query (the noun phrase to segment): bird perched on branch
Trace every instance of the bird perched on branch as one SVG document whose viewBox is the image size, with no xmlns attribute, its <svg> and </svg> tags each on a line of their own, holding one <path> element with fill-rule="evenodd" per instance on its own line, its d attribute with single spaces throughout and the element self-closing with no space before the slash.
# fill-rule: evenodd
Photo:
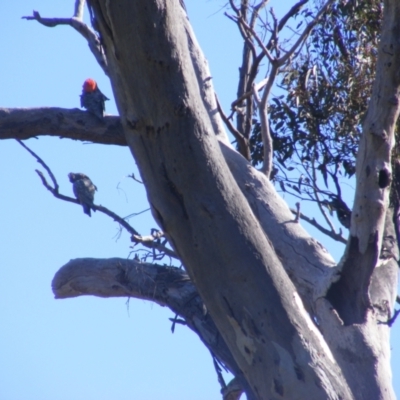
<svg viewBox="0 0 400 400">
<path fill-rule="evenodd" d="M 95 191 L 98 189 L 92 182 L 89 177 L 82 173 L 69 173 L 68 176 L 70 181 L 73 185 L 73 191 L 75 196 L 79 202 L 83 207 L 84 213 L 91 217 L 91 210 L 96 211 L 93 204 Z"/>
<path fill-rule="evenodd" d="M 82 94 L 80 95 L 81 103 L 81 107 L 86 109 L 100 119 L 103 119 L 105 111 L 105 101 L 109 100 L 100 90 L 95 80 L 90 78 L 85 80 L 82 89 Z"/>
</svg>

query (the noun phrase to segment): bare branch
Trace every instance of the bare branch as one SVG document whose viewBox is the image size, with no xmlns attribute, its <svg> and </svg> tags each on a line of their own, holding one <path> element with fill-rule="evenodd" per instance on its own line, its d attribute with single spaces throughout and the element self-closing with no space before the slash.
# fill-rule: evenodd
<svg viewBox="0 0 400 400">
<path fill-rule="evenodd" d="M 237 17 L 232 16 L 225 12 L 225 16 L 230 19 L 238 25 L 239 31 L 246 44 L 252 55 L 255 59 L 257 52 L 256 54 L 256 49 L 249 36 L 245 31 L 241 23 L 243 19 L 243 18 L 240 13 L 239 13 Z"/>
<path fill-rule="evenodd" d="M 273 142 L 270 131 L 268 115 L 268 100 L 271 89 L 276 77 L 278 73 L 278 69 L 277 65 L 273 64 L 270 72 L 268 78 L 266 85 L 264 89 L 262 100 L 259 104 L 259 113 L 261 128 L 261 134 L 263 142 L 264 147 L 263 154 L 264 155 L 263 164 L 261 171 L 269 178 L 272 170 L 273 162 Z"/>
<path fill-rule="evenodd" d="M 81 20 L 83 20 L 84 7 L 86 2 L 86 0 L 76 0 L 75 5 L 74 14 L 74 18 Z"/>
<path fill-rule="evenodd" d="M 243 24 L 247 20 L 249 11 L 249 1 L 241 1 L 240 10 L 234 7 L 233 1 L 230 2 L 236 12 L 237 17 L 231 17 L 237 25 L 240 32 L 244 40 L 241 65 L 239 69 L 239 79 L 237 93 L 237 97 L 241 97 L 248 89 L 252 83 L 249 79 L 249 74 L 253 61 L 257 54 L 254 44 L 251 38 L 244 28 Z M 240 110 L 236 116 L 236 121 L 237 129 L 247 140 L 250 136 L 252 124 L 253 104 L 251 100 L 247 99 L 238 103 Z"/>
<path fill-rule="evenodd" d="M 321 213 L 332 231 L 334 232 L 335 230 L 334 226 L 331 220 L 327 214 L 326 211 L 322 205 L 323 203 L 319 195 L 320 191 L 317 185 L 317 178 L 315 166 L 315 164 L 313 161 L 312 166 L 312 180 L 313 184 L 312 187 L 316 201 L 316 202 Z"/>
<path fill-rule="evenodd" d="M 297 202 L 295 203 L 296 207 L 295 222 L 299 222 L 300 216 L 300 202 Z"/>
<path fill-rule="evenodd" d="M 143 182 L 137 178 L 135 177 L 134 173 L 131 173 L 131 174 L 127 176 L 127 177 L 131 178 L 135 181 L 141 184 L 143 184 Z"/>
<path fill-rule="evenodd" d="M 195 332 L 220 363 L 238 377 L 243 376 L 211 318 L 209 313 L 205 312 L 205 307 L 193 284 L 183 269 L 139 262 L 134 260 L 117 258 L 103 259 L 84 258 L 68 261 L 55 275 L 52 282 L 52 288 L 56 299 L 63 299 L 91 295 L 105 298 L 116 297 L 131 297 L 150 301 L 169 308 L 184 321 L 189 328 Z"/>
<path fill-rule="evenodd" d="M 107 116 L 101 121 L 90 113 L 78 109 L 48 108 L 44 107 L 42 108 L 18 108 L 12 109 L 4 108 L 0 108 L 0 139 L 18 139 L 23 140 L 39 136 L 53 136 L 91 142 L 101 144 L 109 144 L 123 146 L 127 146 L 119 116 Z"/>
<path fill-rule="evenodd" d="M 245 99 L 251 96 L 253 92 L 253 90 L 252 90 L 245 92 L 242 96 L 238 97 L 235 101 L 233 101 L 231 105 L 231 109 L 235 109 L 237 105 Z M 259 91 L 263 89 L 267 83 L 268 82 L 268 78 L 264 78 L 262 81 L 257 84 L 254 84 L 255 87 L 257 91 Z"/>
<path fill-rule="evenodd" d="M 307 38 L 311 31 L 318 22 L 322 15 L 326 12 L 328 8 L 334 1 L 335 0 L 328 0 L 325 4 L 320 10 L 317 14 L 315 18 L 309 23 L 293 46 L 292 47 L 284 56 L 280 57 L 278 62 L 280 66 L 284 65 L 293 54 L 304 42 Z"/>
<path fill-rule="evenodd" d="M 262 40 L 251 26 L 250 26 L 244 21 L 241 22 L 245 29 L 254 37 L 257 42 L 259 46 L 262 50 L 265 56 L 267 57 L 271 64 L 275 62 L 276 62 L 276 60 L 271 54 L 268 49 L 264 44 Z"/>
<path fill-rule="evenodd" d="M 60 194 L 58 190 L 59 186 L 57 181 L 54 175 L 51 170 L 43 160 L 34 152 L 19 140 L 18 141 L 38 162 L 45 168 L 52 180 L 54 187 L 49 184 L 41 171 L 35 170 L 39 176 L 42 181 L 43 185 L 53 194 L 53 196 L 59 199 L 81 205 L 79 201 L 76 199 Z M 100 205 L 93 204 L 93 208 L 111 217 L 122 226 L 131 234 L 140 236 L 138 232 L 132 227 L 122 218 L 116 214 L 105 207 Z"/>
<path fill-rule="evenodd" d="M 157 250 L 161 253 L 163 253 L 168 256 L 177 259 L 179 259 L 178 255 L 174 251 L 170 249 L 160 242 L 160 238 L 164 237 L 164 232 L 158 232 L 158 234 L 154 235 L 142 236 L 138 234 L 133 234 L 131 237 L 131 241 L 137 244 L 139 243 L 148 248 Z"/>
<path fill-rule="evenodd" d="M 85 1 L 77 0 L 75 4 L 75 8 L 74 17 L 70 18 L 42 18 L 38 11 L 33 11 L 33 16 L 25 16 L 21 19 L 34 20 L 47 27 L 54 27 L 60 25 L 68 25 L 72 27 L 82 35 L 87 41 L 90 49 L 102 69 L 107 76 L 109 75 L 107 60 L 105 56 L 99 36 L 86 24 L 82 20 L 83 12 L 83 8 Z"/>
<path fill-rule="evenodd" d="M 140 234 L 128 223 L 124 219 L 105 207 L 100 205 L 93 204 L 93 209 L 97 210 L 107 215 L 117 222 L 131 234 L 140 236 Z M 58 192 L 58 183 L 57 185 L 57 189 L 48 184 L 48 183 L 42 172 L 38 170 L 35 170 L 39 176 L 42 181 L 43 185 L 53 194 L 53 196 L 64 201 L 74 203 L 80 206 L 82 206 L 77 199 L 67 196 L 63 195 Z"/>
<path fill-rule="evenodd" d="M 239 16 L 240 11 L 235 5 L 233 0 L 229 0 L 229 2 L 231 6 L 231 7 Z"/>
<path fill-rule="evenodd" d="M 54 175 L 51 170 L 43 160 L 19 139 L 17 139 L 17 142 L 29 152 L 45 169 L 49 175 L 52 181 L 54 186 L 54 190 L 58 193 L 59 187 L 58 183 Z M 39 173 L 40 172 L 36 170 L 36 172 L 38 172 Z M 41 172 L 39 175 L 40 176 Z"/>
<path fill-rule="evenodd" d="M 301 0 L 292 7 L 279 22 L 278 25 L 278 32 L 279 32 L 285 27 L 288 20 L 296 14 L 297 14 L 304 4 L 305 4 L 310 0 Z M 266 47 L 269 48 L 269 46 Z"/>
<path fill-rule="evenodd" d="M 160 238 L 164 237 L 164 232 L 159 232 L 151 236 L 146 236 L 142 237 L 126 220 L 107 208 L 101 205 L 97 205 L 93 204 L 93 208 L 110 217 L 117 222 L 131 234 L 131 241 L 135 243 L 139 243 L 148 248 L 159 251 L 159 252 L 175 259 L 179 259 L 176 253 L 160 242 Z M 39 176 L 43 184 L 53 195 L 55 197 L 61 200 L 81 205 L 77 199 L 63 195 L 59 193 L 59 185 L 54 175 L 51 170 L 43 160 L 27 146 L 19 140 L 17 141 L 44 167 L 51 178 L 54 186 L 50 185 L 41 171 L 35 170 Z"/>
<path fill-rule="evenodd" d="M 225 124 L 236 140 L 238 144 L 238 148 L 240 153 L 248 160 L 250 160 L 250 152 L 248 140 L 234 127 L 232 123 L 223 111 L 217 96 L 216 94 L 215 96 L 218 110 L 221 116 L 221 117 Z"/>
<path fill-rule="evenodd" d="M 325 228 L 316 221 L 315 218 L 311 218 L 302 213 L 298 213 L 298 209 L 290 209 L 293 214 L 297 217 L 297 215 L 299 215 L 301 219 L 307 222 L 329 237 L 335 240 L 344 244 L 346 244 L 347 240 L 340 234 L 342 233 L 337 233 L 334 231 L 329 230 Z"/>
<path fill-rule="evenodd" d="M 292 17 L 301 9 L 303 5 L 307 3 L 310 0 L 301 0 L 291 8 L 288 12 L 279 22 L 277 28 L 278 33 L 284 28 L 288 20 Z M 253 80 L 257 74 L 259 65 L 266 53 L 263 50 L 254 60 L 249 76 L 250 76 L 249 81 Z M 238 96 L 238 98 L 233 102 L 231 106 L 232 110 L 240 103 L 245 99 L 251 96 L 253 90 L 248 90 L 248 91 Z M 274 41 L 275 36 L 273 34 L 265 47 L 269 51 L 273 47 Z M 267 79 L 261 82 L 257 85 L 258 89 L 256 90 L 261 90 L 265 86 Z M 230 18 L 237 23 L 238 23 L 238 19 Z M 237 8 L 231 7 L 237 12 L 239 12 Z"/>
</svg>

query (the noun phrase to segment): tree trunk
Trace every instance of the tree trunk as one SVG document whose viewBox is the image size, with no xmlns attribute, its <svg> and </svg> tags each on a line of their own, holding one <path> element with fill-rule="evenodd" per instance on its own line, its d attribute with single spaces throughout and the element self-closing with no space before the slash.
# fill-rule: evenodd
<svg viewBox="0 0 400 400">
<path fill-rule="evenodd" d="M 261 179 L 245 160 L 237 160 L 233 150 L 224 144 L 222 153 L 215 134 L 216 116 L 209 93 L 213 89 L 201 65 L 200 52 L 193 51 L 195 41 L 179 1 L 146 0 L 111 2 L 101 0 L 91 2 L 107 56 L 112 84 L 127 142 L 137 162 L 146 187 L 153 214 L 171 242 L 205 303 L 208 310 L 256 398 L 324 399 L 329 398 L 392 398 L 388 359 L 388 326 L 377 324 L 377 313 L 364 307 L 364 312 L 358 311 L 357 325 L 344 326 L 338 315 L 322 297 L 334 279 L 332 261 L 310 240 L 305 240 L 304 233 L 291 219 L 286 207 L 275 194 L 271 185 Z M 392 106 L 388 112 L 377 113 L 388 105 L 373 101 L 387 92 L 375 89 L 370 112 L 381 116 L 384 130 L 372 133 L 384 142 L 383 161 L 379 161 L 378 184 L 383 193 L 378 215 L 373 214 L 376 228 L 366 241 L 365 232 L 357 237 L 357 221 L 353 227 L 347 254 L 363 262 L 361 290 L 368 290 L 371 275 L 378 259 L 383 232 L 382 217 L 386 212 L 388 182 L 390 175 L 390 153 L 394 124 L 398 114 L 398 83 L 394 72 L 390 82 L 395 85 L 387 99 Z M 393 41 L 400 10 L 388 1 L 385 5 L 385 19 L 376 86 L 388 84 L 383 72 L 398 70 L 397 45 Z M 317 255 L 320 271 L 314 278 L 319 283 L 316 289 L 307 288 L 299 279 L 301 267 L 311 262 L 292 251 L 295 242 L 304 244 Z M 267 193 L 265 198 L 251 197 L 261 186 Z M 260 215 L 257 210 L 273 202 L 268 215 Z M 243 177 L 252 173 L 254 184 L 261 185 L 255 190 Z M 290 238 L 282 239 L 289 229 L 284 225 L 292 225 Z M 265 225 L 275 220 L 274 233 Z M 394 299 L 381 299 L 391 306 Z M 243 170 L 235 170 L 233 159 Z M 299 265 L 290 272 L 290 263 Z M 388 52 L 391 56 L 392 68 L 388 63 Z M 319 333 L 316 322 L 326 338 Z M 353 221 L 361 214 L 358 210 Z M 353 370 L 362 366 L 359 372 Z"/>
</svg>

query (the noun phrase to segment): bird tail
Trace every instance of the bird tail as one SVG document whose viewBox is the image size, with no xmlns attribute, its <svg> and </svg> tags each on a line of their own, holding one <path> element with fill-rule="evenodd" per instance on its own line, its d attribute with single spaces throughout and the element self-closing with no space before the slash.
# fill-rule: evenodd
<svg viewBox="0 0 400 400">
<path fill-rule="evenodd" d="M 90 218 L 91 216 L 91 209 L 90 205 L 86 204 L 83 204 L 83 209 L 84 213 L 88 215 Z"/>
</svg>

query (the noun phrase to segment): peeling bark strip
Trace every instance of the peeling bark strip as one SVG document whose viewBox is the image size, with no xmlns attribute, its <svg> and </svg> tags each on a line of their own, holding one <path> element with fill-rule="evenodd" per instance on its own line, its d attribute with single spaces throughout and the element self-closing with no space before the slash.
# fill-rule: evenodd
<svg viewBox="0 0 400 400">
<path fill-rule="evenodd" d="M 228 168 L 219 148 L 208 112 L 201 97 L 195 68 L 188 49 L 188 39 L 184 26 L 186 19 L 178 1 L 124 1 L 120 2 L 90 1 L 103 39 L 113 88 L 128 143 L 138 163 L 154 213 L 186 267 L 217 326 L 257 398 L 264 399 L 283 394 L 288 398 L 351 398 L 346 382 L 336 364 L 330 360 L 320 340 L 309 327 L 312 323 L 308 314 L 299 311 L 293 295 L 295 289 Z M 168 128 L 159 133 L 156 129 L 168 123 Z M 299 370 L 304 383 L 299 385 Z M 153 127 L 151 134 L 145 127 Z M 133 127 L 129 121 L 137 121 Z"/>
</svg>

